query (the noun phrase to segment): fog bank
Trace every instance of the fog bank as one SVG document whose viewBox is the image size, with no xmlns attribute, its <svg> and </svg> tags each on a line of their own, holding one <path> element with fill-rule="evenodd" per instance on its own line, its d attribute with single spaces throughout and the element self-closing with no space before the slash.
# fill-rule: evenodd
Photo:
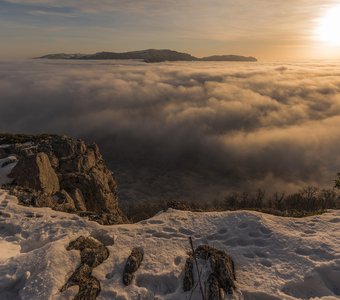
<svg viewBox="0 0 340 300">
<path fill-rule="evenodd" d="M 0 131 L 16 133 L 60 133 L 82 138 L 98 143 L 108 164 L 113 170 L 119 182 L 121 201 L 180 198 L 184 199 L 207 200 L 221 199 L 228 190 L 254 190 L 260 187 L 269 190 L 292 191 L 306 185 L 331 186 L 336 173 L 340 170 L 340 62 L 286 63 L 224 63 L 198 62 L 147 64 L 136 62 L 101 61 L 97 62 L 59 61 L 26 61 L 22 62 L 0 62 Z"/>
</svg>

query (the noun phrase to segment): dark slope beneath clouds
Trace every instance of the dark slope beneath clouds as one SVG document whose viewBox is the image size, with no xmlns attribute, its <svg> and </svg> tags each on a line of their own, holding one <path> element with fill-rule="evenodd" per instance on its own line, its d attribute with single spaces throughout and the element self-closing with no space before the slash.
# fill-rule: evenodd
<svg viewBox="0 0 340 300">
<path fill-rule="evenodd" d="M 178 198 L 202 200 L 222 198 L 226 191 L 234 189 L 241 190 L 262 187 L 268 190 L 291 191 L 307 184 L 330 186 L 335 175 L 340 169 L 340 63 L 279 64 L 218 63 L 199 62 L 146 65 L 142 63 L 98 62 L 52 62 L 31 61 L 27 62 L 4 62 L 0 64 L 0 131 L 34 133 L 43 132 L 62 133 L 98 142 L 108 163 L 118 177 L 122 201 Z"/>
</svg>

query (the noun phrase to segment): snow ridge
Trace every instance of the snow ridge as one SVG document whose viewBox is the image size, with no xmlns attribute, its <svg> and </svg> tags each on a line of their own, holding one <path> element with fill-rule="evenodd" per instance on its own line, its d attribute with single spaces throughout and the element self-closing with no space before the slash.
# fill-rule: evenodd
<svg viewBox="0 0 340 300">
<path fill-rule="evenodd" d="M 171 210 L 160 213 L 154 217 L 136 224 L 105 226 L 84 219 L 76 215 L 53 211 L 49 208 L 38 208 L 18 206 L 16 198 L 11 196 L 4 190 L 0 190 L 0 300 L 21 300 L 72 299 L 77 292 L 77 288 L 71 288 L 61 294 L 60 289 L 77 267 L 80 260 L 79 251 L 67 251 L 66 248 L 70 241 L 80 236 L 91 236 L 101 242 L 109 249 L 110 255 L 108 259 L 92 271 L 93 275 L 100 280 L 102 289 L 97 299 L 164 299 L 182 300 L 190 298 L 190 292 L 184 293 L 182 287 L 184 264 L 190 247 L 187 237 L 192 236 L 195 246 L 207 244 L 228 252 L 235 262 L 238 293 L 232 299 L 328 299 L 340 299 L 340 211 L 330 211 L 325 214 L 301 219 L 283 218 L 256 212 L 239 211 L 233 212 L 215 212 L 199 213 Z M 144 259 L 131 285 L 126 288 L 122 281 L 124 266 L 132 248 L 137 246 L 144 248 Z M 200 299 L 198 286 L 190 299 Z M 224 299 L 231 299 L 228 295 Z"/>
</svg>

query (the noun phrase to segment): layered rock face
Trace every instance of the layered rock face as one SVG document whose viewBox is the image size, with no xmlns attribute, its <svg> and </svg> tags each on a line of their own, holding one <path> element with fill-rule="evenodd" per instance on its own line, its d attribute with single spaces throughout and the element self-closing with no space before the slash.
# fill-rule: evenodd
<svg viewBox="0 0 340 300">
<path fill-rule="evenodd" d="M 111 171 L 106 168 L 104 161 L 96 144 L 87 145 L 84 141 L 63 136 L 53 135 L 0 135 L 0 159 L 13 155 L 17 157 L 18 162 L 7 177 L 14 179 L 8 187 L 19 199 L 23 204 L 41 207 L 45 206 L 62 211 L 77 213 L 104 224 L 114 224 L 127 222 L 126 218 L 120 210 L 118 206 L 117 187 L 116 182 Z"/>
</svg>

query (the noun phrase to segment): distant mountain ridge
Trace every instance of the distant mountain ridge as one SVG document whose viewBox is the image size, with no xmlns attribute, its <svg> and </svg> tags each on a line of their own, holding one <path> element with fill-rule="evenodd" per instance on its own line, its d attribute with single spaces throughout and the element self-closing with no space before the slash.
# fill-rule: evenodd
<svg viewBox="0 0 340 300">
<path fill-rule="evenodd" d="M 250 56 L 249 57 L 236 55 L 217 55 L 200 58 L 195 57 L 190 54 L 167 49 L 161 50 L 153 49 L 144 50 L 127 52 L 120 53 L 112 52 L 98 52 L 94 54 L 68 54 L 62 53 L 54 54 L 50 54 L 39 57 L 36 59 L 71 59 L 86 60 L 90 60 L 121 59 L 121 60 L 132 59 L 141 60 L 148 63 L 170 61 L 242 61 L 255 62 L 258 60 L 254 57 Z"/>
</svg>

